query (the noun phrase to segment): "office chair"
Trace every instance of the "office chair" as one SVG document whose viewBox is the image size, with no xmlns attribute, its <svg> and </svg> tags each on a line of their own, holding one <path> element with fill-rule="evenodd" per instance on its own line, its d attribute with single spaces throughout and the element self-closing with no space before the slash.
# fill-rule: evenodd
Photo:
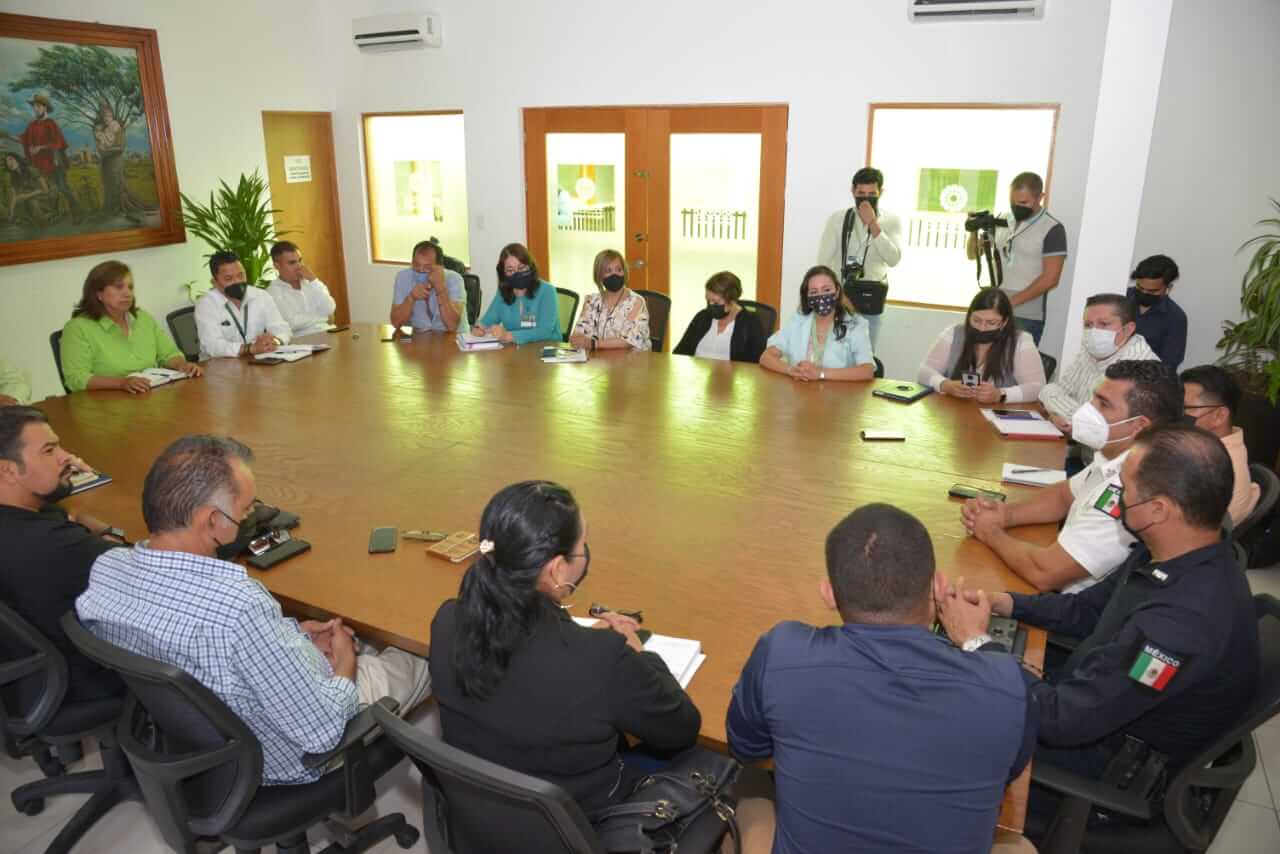
<svg viewBox="0 0 1280 854">
<path fill-rule="evenodd" d="M 573 327 L 574 319 L 581 296 L 576 292 L 565 288 L 556 287 L 558 312 L 560 318 L 563 343 L 568 341 Z"/>
<path fill-rule="evenodd" d="M 1132 854 L 1205 851 L 1213 841 L 1239 791 L 1255 767 L 1258 757 L 1252 733 L 1280 711 L 1280 599 L 1260 593 L 1254 599 L 1261 644 L 1260 676 L 1253 701 L 1242 710 L 1237 723 L 1222 734 L 1169 779 L 1162 792 L 1158 786 L 1163 776 L 1162 757 L 1127 749 L 1115 757 L 1101 780 L 1088 779 L 1043 762 L 1033 762 L 1032 780 L 1065 796 L 1038 850 L 1043 854 L 1122 852 Z M 1089 827 L 1089 817 L 1095 808 L 1121 818 Z"/>
<path fill-rule="evenodd" d="M 671 300 L 668 295 L 648 290 L 633 290 L 645 299 L 649 314 L 649 324 L 652 347 L 653 352 L 661 352 L 664 345 L 669 319 L 671 304 Z"/>
<path fill-rule="evenodd" d="M 1252 482 L 1259 484 L 1260 492 L 1258 500 L 1253 510 L 1237 525 L 1232 528 L 1232 540 L 1240 541 L 1265 518 L 1273 511 L 1280 496 L 1280 479 L 1274 471 L 1259 463 L 1252 463 L 1249 467 Z"/>
<path fill-rule="evenodd" d="M 193 852 L 198 837 L 217 837 L 244 854 L 274 843 L 281 854 L 304 854 L 309 851 L 306 830 L 336 814 L 353 817 L 364 813 L 375 801 L 374 781 L 395 767 L 405 756 L 390 740 L 376 737 L 371 706 L 350 721 L 339 744 L 329 753 L 304 755 L 303 764 L 312 769 L 330 768 L 338 758 L 342 764 L 309 784 L 262 786 L 263 756 L 257 736 L 214 694 L 182 669 L 126 651 L 91 634 L 71 611 L 61 621 L 68 638 L 88 658 L 120 674 L 130 690 L 119 729 L 120 744 L 134 770 L 146 805 L 167 843 L 176 851 Z M 393 835 L 401 849 L 415 845 L 419 834 L 399 813 L 381 817 L 354 831 L 346 844 L 330 847 L 329 852 L 363 852 Z M 394 706 L 394 701 L 386 698 L 379 702 Z"/>
<path fill-rule="evenodd" d="M 63 794 L 87 794 L 92 795 L 66 823 L 47 849 L 47 854 L 67 853 L 102 815 L 120 801 L 138 798 L 138 789 L 114 734 L 124 705 L 123 690 L 120 697 L 81 702 L 65 702 L 69 670 L 62 652 L 36 628 L 8 607 L 0 604 L 0 742 L 11 758 L 33 757 L 47 778 L 19 786 L 10 796 L 16 810 L 31 817 L 43 811 L 47 797 Z M 99 740 L 103 770 L 67 774 L 64 763 L 81 757 L 81 741 L 89 737 Z"/>
<path fill-rule="evenodd" d="M 50 344 L 61 384 L 65 392 L 69 394 L 72 393 L 65 381 L 61 357 L 60 345 L 63 332 L 62 330 L 57 330 L 50 334 Z"/>
<path fill-rule="evenodd" d="M 175 343 L 186 359 L 193 363 L 199 360 L 200 347 L 197 327 L 194 316 L 195 306 L 186 306 L 170 312 L 166 318 L 167 325 Z"/>
<path fill-rule="evenodd" d="M 750 300 L 739 300 L 739 305 L 743 308 L 756 314 L 766 337 L 774 333 L 777 328 L 778 313 L 776 308 L 767 304 Z"/>
<path fill-rule="evenodd" d="M 481 285 L 479 275 L 464 272 L 463 276 L 466 299 L 466 309 L 468 326 L 474 326 L 480 314 L 481 302 Z"/>
<path fill-rule="evenodd" d="M 1043 352 L 1038 352 L 1041 359 L 1046 382 L 1051 380 L 1057 365 L 1057 358 Z"/>
<path fill-rule="evenodd" d="M 877 357 L 873 356 L 874 368 L 874 378 L 883 378 L 885 375 L 885 369 L 881 360 Z"/>
<path fill-rule="evenodd" d="M 374 708 L 374 717 L 388 738 L 409 755 L 422 773 L 424 831 L 429 850 L 458 854 L 486 854 L 503 851 L 518 851 L 522 854 L 605 854 L 606 850 L 577 802 L 562 787 L 509 769 L 460 750 L 405 723 L 388 710 Z M 716 851 L 727 825 L 709 809 L 681 838 L 679 849 L 682 854 L 700 854 Z"/>
</svg>

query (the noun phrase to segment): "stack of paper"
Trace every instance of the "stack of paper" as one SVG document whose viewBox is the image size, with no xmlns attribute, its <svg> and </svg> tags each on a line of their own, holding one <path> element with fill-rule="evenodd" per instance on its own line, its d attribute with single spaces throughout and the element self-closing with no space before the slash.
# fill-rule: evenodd
<svg viewBox="0 0 1280 854">
<path fill-rule="evenodd" d="M 488 350 L 497 350 L 502 348 L 502 343 L 494 336 L 474 336 L 463 330 L 457 333 L 457 344 L 460 349 L 466 352 Z"/>
<path fill-rule="evenodd" d="M 78 494 L 97 487 L 105 485 L 112 482 L 112 477 L 108 475 L 98 472 L 81 472 L 71 476 L 72 495 Z"/>
<path fill-rule="evenodd" d="M 1053 439 L 1062 438 L 1063 434 L 1048 420 L 1038 413 L 1030 410 L 990 409 L 984 408 L 979 411 L 1005 438 L 1038 439 Z"/>
<path fill-rule="evenodd" d="M 272 351 L 255 355 L 255 359 L 266 361 L 276 361 L 295 362 L 312 355 L 312 353 L 330 349 L 329 345 L 293 344 L 289 345 L 281 345 Z"/>
<path fill-rule="evenodd" d="M 707 658 L 699 642 L 695 640 L 652 634 L 644 644 L 645 651 L 653 652 L 661 658 L 683 689 L 687 688 L 696 672 Z M 575 622 L 588 628 L 597 626 L 601 621 L 594 618 L 573 617 Z"/>
<path fill-rule="evenodd" d="M 1021 465 L 1014 463 L 1004 463 L 1002 469 L 1002 481 L 1031 486 L 1049 486 L 1066 480 L 1066 474 L 1064 470 L 1043 468 Z"/>
<path fill-rule="evenodd" d="M 542 348 L 541 361 L 545 363 L 582 363 L 587 361 L 587 352 L 583 349 L 566 346 L 550 346 Z"/>
<path fill-rule="evenodd" d="M 183 372 L 161 367 L 155 367 L 132 373 L 128 376 L 147 378 L 152 388 L 176 381 L 187 379 L 187 375 Z"/>
</svg>

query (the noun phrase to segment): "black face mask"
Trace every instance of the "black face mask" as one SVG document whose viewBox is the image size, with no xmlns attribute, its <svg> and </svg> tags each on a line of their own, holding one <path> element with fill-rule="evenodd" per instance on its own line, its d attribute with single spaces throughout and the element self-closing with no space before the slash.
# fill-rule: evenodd
<svg viewBox="0 0 1280 854">
<path fill-rule="evenodd" d="M 602 283 L 605 289 L 610 292 L 616 292 L 622 289 L 625 284 L 625 277 L 620 274 L 614 274 L 604 277 Z"/>
<path fill-rule="evenodd" d="M 1023 222 L 1030 218 L 1035 212 L 1032 207 L 1021 205 L 1011 205 L 1011 211 L 1014 219 L 1018 222 Z"/>
<path fill-rule="evenodd" d="M 516 290 L 524 290 L 528 288 L 532 281 L 533 277 L 532 271 L 527 270 L 513 272 L 507 276 L 505 281 L 508 286 Z"/>
<path fill-rule="evenodd" d="M 1145 307 L 1150 307 L 1156 305 L 1163 299 L 1163 295 L 1152 294 L 1139 290 L 1135 289 L 1135 299 L 1138 306 Z"/>
<path fill-rule="evenodd" d="M 224 296 L 232 300 L 242 301 L 246 295 L 247 283 L 243 282 L 239 282 L 226 286 L 223 290 Z"/>
<path fill-rule="evenodd" d="M 999 336 L 1002 330 L 1001 328 L 984 330 L 977 330 L 970 326 L 970 337 L 975 343 L 982 344 L 989 344 L 994 342 Z"/>
<path fill-rule="evenodd" d="M 707 309 L 709 312 L 712 319 L 718 320 L 723 318 L 727 315 L 728 311 L 727 307 L 722 304 L 712 304 L 708 303 Z"/>
<path fill-rule="evenodd" d="M 36 496 L 46 504 L 55 504 L 66 498 L 72 493 L 73 485 L 69 481 L 60 483 L 52 492 Z"/>
<path fill-rule="evenodd" d="M 228 542 L 224 543 L 214 536 L 214 540 L 218 545 L 216 552 L 219 558 L 227 560 L 233 559 L 246 549 L 249 543 L 258 532 L 259 524 L 256 511 L 237 523 L 237 532 L 235 538 Z M 224 513 L 224 517 L 230 520 L 230 516 Z"/>
<path fill-rule="evenodd" d="M 856 206 L 860 206 L 863 201 L 867 202 L 872 208 L 873 212 L 878 213 L 878 195 L 871 195 L 873 196 L 859 197 L 855 197 Z"/>
<path fill-rule="evenodd" d="M 1122 498 L 1120 502 L 1120 511 L 1121 509 L 1120 521 L 1124 530 L 1136 539 L 1140 540 L 1140 534 L 1151 528 L 1155 523 L 1153 522 L 1140 529 L 1134 529 L 1128 524 L 1127 517 L 1127 512 L 1135 507 L 1140 506 L 1155 499 L 1151 498 L 1130 505 L 1126 505 Z"/>
</svg>

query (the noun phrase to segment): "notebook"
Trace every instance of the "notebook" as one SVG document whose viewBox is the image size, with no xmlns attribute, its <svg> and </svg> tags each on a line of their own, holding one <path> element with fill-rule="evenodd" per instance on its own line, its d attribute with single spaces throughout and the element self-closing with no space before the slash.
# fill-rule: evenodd
<svg viewBox="0 0 1280 854">
<path fill-rule="evenodd" d="M 473 336 L 466 332 L 460 331 L 456 338 L 459 349 L 465 352 L 491 350 L 498 350 L 502 348 L 502 343 L 496 338 L 492 336 Z"/>
<path fill-rule="evenodd" d="M 904 403 L 911 403 L 932 393 L 933 389 L 927 386 L 912 382 L 895 380 L 879 380 L 872 395 Z"/>
<path fill-rule="evenodd" d="M 1010 483 L 1032 486 L 1049 486 L 1066 480 L 1066 474 L 1064 470 L 1043 468 L 1012 463 L 1004 463 L 1002 469 L 1002 481 Z"/>
<path fill-rule="evenodd" d="M 587 361 L 587 352 L 583 349 L 567 346 L 549 346 L 542 349 L 541 362 L 554 364 L 565 363 L 583 363 Z"/>
<path fill-rule="evenodd" d="M 176 381 L 187 379 L 187 375 L 183 372 L 161 367 L 154 367 L 131 373 L 129 376 L 147 378 L 152 388 Z"/>
<path fill-rule="evenodd" d="M 83 472 L 72 475 L 71 480 L 72 489 L 70 495 L 75 495 L 112 482 L 112 477 L 100 472 Z"/>
<path fill-rule="evenodd" d="M 290 345 L 282 345 L 272 351 L 255 355 L 255 359 L 262 361 L 274 361 L 295 362 L 308 357 L 314 353 L 330 349 L 330 345 L 316 344 L 292 344 Z"/>
<path fill-rule="evenodd" d="M 652 634 L 644 644 L 645 651 L 653 652 L 661 658 L 682 688 L 686 690 L 693 677 L 706 659 L 699 641 L 656 634 Z M 600 621 L 593 618 L 573 617 L 574 621 L 580 625 L 590 628 L 596 626 Z"/>
<path fill-rule="evenodd" d="M 1063 437 L 1063 433 L 1047 419 L 1037 412 L 1029 410 L 1015 410 L 982 408 L 980 412 L 1005 438 L 1026 439 L 1058 439 Z"/>
</svg>

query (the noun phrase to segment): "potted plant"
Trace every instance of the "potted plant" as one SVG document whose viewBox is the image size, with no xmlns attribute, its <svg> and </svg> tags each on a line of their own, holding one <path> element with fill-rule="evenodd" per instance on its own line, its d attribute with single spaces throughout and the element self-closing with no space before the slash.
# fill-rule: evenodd
<svg viewBox="0 0 1280 854">
<path fill-rule="evenodd" d="M 1218 362 L 1234 374 L 1245 392 L 1237 419 L 1244 430 L 1251 460 L 1276 468 L 1280 447 L 1280 361 L 1280 217 L 1270 217 L 1256 223 L 1265 230 L 1246 241 L 1239 249 L 1257 246 L 1242 279 L 1241 308 L 1243 317 L 1239 322 L 1225 321 L 1218 346 L 1224 353 Z M 1280 202 L 1272 198 L 1272 204 L 1280 214 Z"/>
<path fill-rule="evenodd" d="M 230 250 L 238 255 L 245 269 L 247 282 L 263 288 L 270 282 L 263 277 L 270 263 L 269 249 L 271 244 L 288 232 L 275 230 L 273 216 L 279 212 L 271 207 L 266 183 L 257 170 L 250 176 L 242 174 L 235 189 L 220 180 L 220 188 L 210 194 L 208 205 L 203 205 L 182 194 L 184 224 L 189 231 L 207 243 L 213 251 Z M 188 283 L 188 290 L 194 300 L 192 283 Z"/>
</svg>

